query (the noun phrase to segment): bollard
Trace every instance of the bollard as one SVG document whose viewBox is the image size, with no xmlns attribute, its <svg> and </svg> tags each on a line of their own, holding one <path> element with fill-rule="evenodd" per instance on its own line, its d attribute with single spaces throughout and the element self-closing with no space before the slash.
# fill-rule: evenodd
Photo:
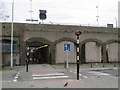
<svg viewBox="0 0 120 90">
<path fill-rule="evenodd" d="M 28 60 L 26 58 L 26 72 L 28 72 Z"/>
<path fill-rule="evenodd" d="M 91 62 L 91 69 L 93 67 Z"/>
<path fill-rule="evenodd" d="M 65 60 L 64 64 L 64 68 L 66 68 L 67 62 Z"/>
</svg>

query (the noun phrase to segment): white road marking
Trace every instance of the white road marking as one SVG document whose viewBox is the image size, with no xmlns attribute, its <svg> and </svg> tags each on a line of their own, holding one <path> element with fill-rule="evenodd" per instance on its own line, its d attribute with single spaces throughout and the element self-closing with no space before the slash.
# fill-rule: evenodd
<svg viewBox="0 0 120 90">
<path fill-rule="evenodd" d="M 11 81 L 1 81 L 4 82 L 13 82 Z"/>
<path fill-rule="evenodd" d="M 79 74 L 79 76 L 82 76 L 82 74 Z"/>
<path fill-rule="evenodd" d="M 49 79 L 62 78 L 68 78 L 68 76 L 54 76 L 50 77 L 33 77 L 34 81 L 36 79 Z"/>
<path fill-rule="evenodd" d="M 74 71 L 69 71 L 72 72 Z"/>
<path fill-rule="evenodd" d="M 87 76 L 83 76 L 85 78 L 89 78 Z"/>
<path fill-rule="evenodd" d="M 50 73 L 48 74 L 34 74 L 32 75 L 34 80 L 37 79 L 50 79 L 63 78 L 67 78 L 69 77 L 63 74 L 65 73 Z"/>
<path fill-rule="evenodd" d="M 37 76 L 35 77 L 39 76 L 37 77 L 46 76 L 51 76 L 60 75 L 64 75 L 64 73 L 53 73 L 49 74 L 39 74 L 41 75 L 37 74 L 33 74 L 32 76 L 34 77 Z"/>
<path fill-rule="evenodd" d="M 78 72 L 73 72 L 75 74 Z"/>
<path fill-rule="evenodd" d="M 94 75 L 111 75 L 107 73 L 97 72 L 93 72 L 95 71 L 91 72 L 88 73 L 92 73 Z"/>
<path fill-rule="evenodd" d="M 77 72 L 72 72 L 75 74 L 77 74 Z M 79 73 L 79 76 L 81 76 L 83 75 Z"/>
<path fill-rule="evenodd" d="M 15 82 L 17 82 L 17 79 L 12 80 Z"/>
<path fill-rule="evenodd" d="M 109 75 L 111 74 L 104 73 L 101 73 L 97 74 L 93 74 L 96 75 Z"/>
<path fill-rule="evenodd" d="M 19 76 L 15 76 L 16 80 L 18 77 Z"/>
<path fill-rule="evenodd" d="M 19 76 L 20 73 L 18 72 L 14 78 L 13 82 L 17 82 L 17 80 Z"/>
<path fill-rule="evenodd" d="M 113 77 L 116 79 L 118 79 L 118 77 Z"/>
</svg>

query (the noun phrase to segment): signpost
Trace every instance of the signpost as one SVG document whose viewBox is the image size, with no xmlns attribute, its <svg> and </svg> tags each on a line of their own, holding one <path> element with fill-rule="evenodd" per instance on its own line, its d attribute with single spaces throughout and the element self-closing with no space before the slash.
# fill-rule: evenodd
<svg viewBox="0 0 120 90">
<path fill-rule="evenodd" d="M 64 51 L 70 51 L 70 44 L 64 44 Z"/>
<path fill-rule="evenodd" d="M 64 44 L 64 51 L 66 51 L 67 60 L 65 60 L 65 68 L 68 68 L 68 58 L 69 60 L 68 55 L 69 57 L 68 53 L 70 50 L 70 44 Z"/>
</svg>

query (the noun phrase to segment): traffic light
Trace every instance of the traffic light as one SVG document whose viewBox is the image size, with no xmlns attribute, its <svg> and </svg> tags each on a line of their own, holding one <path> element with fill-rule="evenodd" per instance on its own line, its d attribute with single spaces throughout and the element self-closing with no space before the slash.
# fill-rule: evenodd
<svg viewBox="0 0 120 90">
<path fill-rule="evenodd" d="M 29 53 L 30 48 L 29 47 L 25 48 L 27 49 L 26 56 L 26 72 L 28 72 L 28 69 L 29 59 L 30 51 Z"/>
<path fill-rule="evenodd" d="M 39 17 L 41 20 L 45 20 L 47 18 L 46 13 L 47 13 L 46 10 L 39 10 L 40 14 L 39 13 Z"/>
</svg>

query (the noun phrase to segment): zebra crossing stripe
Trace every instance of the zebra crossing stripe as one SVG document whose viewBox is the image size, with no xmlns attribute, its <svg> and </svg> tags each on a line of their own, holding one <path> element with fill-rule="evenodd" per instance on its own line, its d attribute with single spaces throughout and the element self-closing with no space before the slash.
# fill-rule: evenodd
<svg viewBox="0 0 120 90">
<path fill-rule="evenodd" d="M 68 76 L 54 76 L 50 77 L 33 77 L 34 81 L 36 79 L 50 79 L 63 78 L 68 78 Z"/>
<path fill-rule="evenodd" d="M 50 73 L 48 74 L 34 74 L 32 75 L 34 80 L 37 79 L 50 79 L 63 78 L 67 78 L 69 77 L 63 74 L 65 73 Z"/>
<path fill-rule="evenodd" d="M 39 76 L 37 77 L 44 76 L 53 76 L 57 75 L 55 76 L 60 75 L 64 75 L 64 73 L 53 73 L 49 74 L 39 74 L 41 75 L 37 74 L 34 74 L 31 76 L 35 77 Z"/>
<path fill-rule="evenodd" d="M 83 76 L 85 78 L 89 78 L 87 76 Z"/>
<path fill-rule="evenodd" d="M 88 72 L 91 73 L 94 75 L 109 75 L 111 74 L 99 72 Z"/>
</svg>

